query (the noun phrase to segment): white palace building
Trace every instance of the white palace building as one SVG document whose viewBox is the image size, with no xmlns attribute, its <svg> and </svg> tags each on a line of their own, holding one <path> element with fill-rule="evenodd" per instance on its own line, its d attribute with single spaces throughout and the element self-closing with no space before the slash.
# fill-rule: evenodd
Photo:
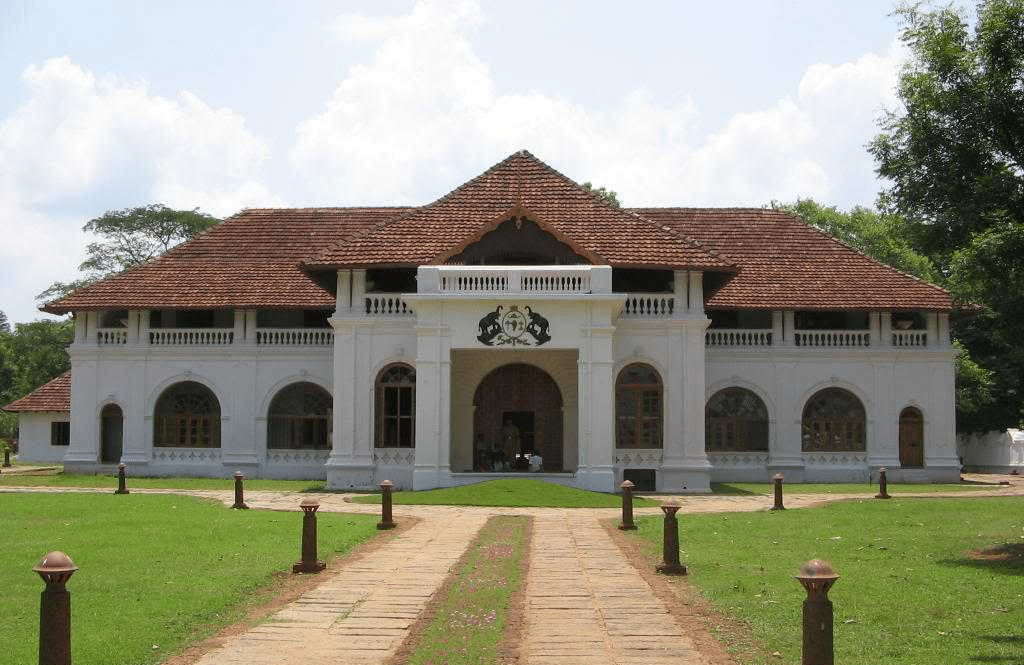
<svg viewBox="0 0 1024 665">
<path fill-rule="evenodd" d="M 5 408 L 20 414 L 21 460 L 61 462 L 71 471 L 101 471 L 123 462 L 132 475 L 246 476 L 326 479 L 330 488 L 370 488 L 389 478 L 399 487 L 422 489 L 466 484 L 513 473 L 610 493 L 626 478 L 645 490 L 702 492 L 716 481 L 765 481 L 782 471 L 787 481 L 866 481 L 882 466 L 895 481 L 951 481 L 960 476 L 954 432 L 954 353 L 948 330 L 949 293 L 875 261 L 781 211 L 761 209 L 617 208 L 523 150 L 437 200 L 421 207 L 253 209 L 243 211 L 151 262 L 78 290 L 42 309 L 75 317 L 70 372 Z"/>
</svg>

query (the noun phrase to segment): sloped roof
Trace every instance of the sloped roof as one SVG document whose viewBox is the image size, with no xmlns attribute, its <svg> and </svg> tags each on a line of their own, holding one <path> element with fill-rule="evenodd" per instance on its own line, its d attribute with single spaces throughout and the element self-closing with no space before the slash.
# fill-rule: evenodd
<svg viewBox="0 0 1024 665">
<path fill-rule="evenodd" d="M 706 303 L 708 309 L 748 309 L 921 310 L 944 311 L 952 309 L 952 299 L 946 290 L 883 264 L 817 230 L 788 212 L 766 209 L 641 208 L 633 212 L 676 229 L 739 264 L 739 272 L 711 294 Z"/>
<path fill-rule="evenodd" d="M 654 223 L 643 217 L 611 205 L 524 150 L 514 154 L 440 199 L 383 223 L 367 232 L 344 239 L 308 260 L 305 265 L 308 270 L 381 265 L 419 265 L 443 263 L 512 216 L 526 216 L 593 263 L 620 266 L 713 270 L 729 270 L 731 265 L 675 230 Z"/>
<path fill-rule="evenodd" d="M 2 410 L 10 412 L 59 412 L 70 411 L 71 385 L 71 371 L 69 370 L 46 383 L 22 398 L 3 406 Z"/>
<path fill-rule="evenodd" d="M 388 218 L 401 214 L 407 208 L 301 208 L 297 209 L 247 209 L 150 262 L 77 290 L 68 296 L 45 305 L 42 310 L 54 313 L 64 313 L 75 310 L 129 309 L 302 308 L 334 308 L 335 298 L 299 268 L 300 262 L 339 239 L 365 230 Z"/>
<path fill-rule="evenodd" d="M 348 267 L 407 267 L 445 263 L 512 217 L 526 217 L 590 262 L 615 266 L 698 270 L 722 274 L 725 284 L 711 293 L 706 306 L 713 309 L 803 309 L 948 310 L 953 307 L 948 292 L 877 262 L 810 227 L 789 213 L 765 209 L 615 208 L 523 150 L 516 153 L 433 203 L 420 207 L 247 209 L 151 262 L 90 285 L 43 307 L 44 312 L 65 313 L 73 310 L 259 308 L 333 309 L 335 298 L 317 281 L 318 273 Z"/>
</svg>

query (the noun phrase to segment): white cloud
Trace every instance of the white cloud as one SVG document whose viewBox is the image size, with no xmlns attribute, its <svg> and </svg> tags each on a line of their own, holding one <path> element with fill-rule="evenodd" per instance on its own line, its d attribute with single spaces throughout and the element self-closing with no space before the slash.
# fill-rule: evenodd
<svg viewBox="0 0 1024 665">
<path fill-rule="evenodd" d="M 874 196 L 871 162 L 863 147 L 875 132 L 874 117 L 883 106 L 892 106 L 897 57 L 868 54 L 851 63 L 810 65 L 792 95 L 783 90 L 772 107 L 741 111 L 709 136 L 696 135 L 697 108 L 691 99 L 677 105 L 664 105 L 648 90 L 627 91 L 613 109 L 598 113 L 563 99 L 531 91 L 497 92 L 485 63 L 475 54 L 468 39 L 482 19 L 476 3 L 424 0 L 403 16 L 382 20 L 347 14 L 334 25 L 346 39 L 380 40 L 373 61 L 348 71 L 323 110 L 300 125 L 290 156 L 293 166 L 305 178 L 314 198 L 343 203 L 421 203 L 435 198 L 480 169 L 523 147 L 570 175 L 615 189 L 627 205 L 757 205 L 806 195 L 846 205 L 846 198 L 870 205 Z"/>
<path fill-rule="evenodd" d="M 198 208 L 216 215 L 233 214 L 239 207 L 280 203 L 262 184 L 261 174 L 268 152 L 266 144 L 247 129 L 244 118 L 233 110 L 213 108 L 186 91 L 173 100 L 151 94 L 144 83 L 96 75 L 63 56 L 27 68 L 22 75 L 26 99 L 8 117 L 0 119 L 0 198 L 3 202 L 0 230 L 4 238 L 0 252 L 4 286 L 0 306 L 14 322 L 35 317 L 32 298 L 54 281 L 73 277 L 86 240 L 79 230 L 84 222 L 111 209 L 161 202 L 171 207 Z"/>
</svg>

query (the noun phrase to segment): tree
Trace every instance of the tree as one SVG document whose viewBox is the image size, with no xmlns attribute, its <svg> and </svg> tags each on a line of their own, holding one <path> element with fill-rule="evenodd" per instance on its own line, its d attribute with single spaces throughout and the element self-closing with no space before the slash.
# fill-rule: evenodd
<svg viewBox="0 0 1024 665">
<path fill-rule="evenodd" d="M 10 324 L 8 318 L 4 312 L 0 310 L 0 333 L 8 333 L 11 331 Z"/>
<path fill-rule="evenodd" d="M 152 204 L 144 206 L 109 212 L 84 224 L 83 230 L 98 235 L 102 240 L 87 245 L 87 258 L 78 267 L 85 274 L 81 279 L 70 282 L 55 282 L 45 291 L 38 295 L 37 299 L 46 301 L 61 297 L 80 287 L 97 280 L 151 260 L 178 244 L 217 224 L 220 220 L 194 209 L 190 211 L 173 210 L 161 204 Z"/>
<path fill-rule="evenodd" d="M 952 6 L 926 12 L 914 4 L 897 9 L 905 24 L 901 37 L 913 56 L 901 74 L 897 91 L 904 109 L 887 113 L 881 123 L 881 132 L 870 145 L 879 175 L 891 181 L 878 200 L 883 211 L 900 213 L 909 220 L 906 229 L 914 246 L 933 261 L 956 299 L 970 304 L 966 314 L 953 317 L 953 331 L 980 369 L 991 370 L 991 405 L 966 417 L 957 427 L 998 429 L 1024 422 L 1024 337 L 1016 330 L 1024 291 L 1024 272 L 1018 265 L 1024 241 L 1024 0 L 984 0 L 978 4 L 973 29 L 967 15 Z"/>
<path fill-rule="evenodd" d="M 36 388 L 69 369 L 71 364 L 66 349 L 73 339 L 74 323 L 70 320 L 38 320 L 30 323 L 16 324 L 14 332 L 0 331 L 0 407 L 26 395 Z M 17 423 L 16 415 L 3 412 L 0 416 L 0 439 L 12 437 Z"/>
<path fill-rule="evenodd" d="M 622 207 L 615 191 L 606 189 L 605 187 L 594 187 L 590 181 L 584 183 L 580 186 L 596 195 L 597 197 L 613 207 L 617 208 Z"/>
<path fill-rule="evenodd" d="M 879 213 L 866 207 L 857 206 L 847 213 L 839 211 L 836 207 L 819 204 L 812 199 L 800 199 L 791 204 L 772 203 L 773 208 L 787 211 L 800 217 L 810 225 L 879 261 L 927 281 L 937 283 L 939 275 L 932 261 L 915 250 L 907 240 L 907 221 L 903 216 Z"/>
</svg>

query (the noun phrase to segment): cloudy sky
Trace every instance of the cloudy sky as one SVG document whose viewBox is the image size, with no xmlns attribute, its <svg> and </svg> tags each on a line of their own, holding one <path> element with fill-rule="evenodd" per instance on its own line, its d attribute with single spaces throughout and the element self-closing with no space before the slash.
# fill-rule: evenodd
<svg viewBox="0 0 1024 665">
<path fill-rule="evenodd" d="M 467 0 L 375 1 L 179 0 L 174 2 L 6 0 L 0 4 L 0 308 L 15 323 L 40 318 L 34 297 L 54 281 L 72 279 L 85 252 L 81 225 L 104 212 L 157 202 L 225 217 L 245 207 L 330 205 L 419 204 L 431 201 L 523 147 L 572 178 L 615 189 L 625 205 L 756 206 L 808 196 L 842 208 L 872 204 L 880 187 L 865 149 L 883 109 L 896 107 L 894 82 L 903 57 L 891 0 L 636 0 Z"/>
</svg>

